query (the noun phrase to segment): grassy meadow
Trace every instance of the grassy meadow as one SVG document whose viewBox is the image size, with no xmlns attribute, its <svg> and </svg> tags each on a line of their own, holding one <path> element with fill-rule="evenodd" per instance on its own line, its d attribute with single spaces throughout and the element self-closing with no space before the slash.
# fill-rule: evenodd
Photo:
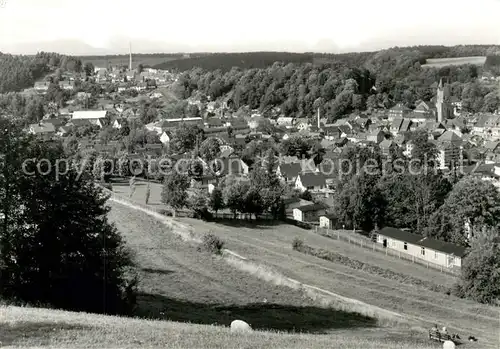
<svg viewBox="0 0 500 349">
<path fill-rule="evenodd" d="M 0 346 L 7 348 L 128 348 L 133 349 L 145 347 L 152 348 L 184 349 L 203 348 L 207 349 L 218 348 L 235 348 L 256 349 L 260 348 L 291 349 L 332 349 L 430 349 L 440 347 L 435 344 L 424 342 L 417 336 L 410 336 L 404 341 L 400 340 L 401 334 L 395 330 L 391 333 L 374 330 L 352 331 L 342 331 L 329 335 L 291 334 L 280 332 L 265 332 L 257 331 L 246 334 L 232 334 L 227 327 L 201 325 L 163 321 L 113 317 L 83 313 L 74 313 L 54 310 L 0 306 Z"/>
<path fill-rule="evenodd" d="M 460 65 L 470 64 L 479 66 L 483 66 L 486 61 L 486 56 L 473 56 L 471 57 L 445 58 L 426 59 L 426 64 L 423 64 L 422 67 L 429 67 L 438 68 L 447 66 Z"/>
</svg>

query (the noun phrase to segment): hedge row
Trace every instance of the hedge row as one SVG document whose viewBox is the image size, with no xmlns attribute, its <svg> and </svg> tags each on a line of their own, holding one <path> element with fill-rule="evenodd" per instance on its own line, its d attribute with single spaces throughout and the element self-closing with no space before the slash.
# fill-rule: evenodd
<svg viewBox="0 0 500 349">
<path fill-rule="evenodd" d="M 294 239 L 293 249 L 306 254 L 310 255 L 329 261 L 341 264 L 356 270 L 360 270 L 402 283 L 426 288 L 432 291 L 446 293 L 450 292 L 449 288 L 427 281 L 422 280 L 411 276 L 396 272 L 373 265 L 368 264 L 348 257 L 340 254 L 322 249 L 317 249 L 306 245 L 301 241 L 295 241 Z"/>
</svg>

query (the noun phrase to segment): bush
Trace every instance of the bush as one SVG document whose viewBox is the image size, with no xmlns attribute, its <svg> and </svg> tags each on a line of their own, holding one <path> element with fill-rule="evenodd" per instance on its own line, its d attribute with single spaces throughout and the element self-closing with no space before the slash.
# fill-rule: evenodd
<svg viewBox="0 0 500 349">
<path fill-rule="evenodd" d="M 225 242 L 218 237 L 212 233 L 207 233 L 209 234 L 204 235 L 201 245 L 198 249 L 200 251 L 204 251 L 219 255 L 222 254 L 222 250 L 225 244 Z"/>
<path fill-rule="evenodd" d="M 297 250 L 297 251 L 301 250 L 304 245 L 304 241 L 301 239 L 296 237 L 292 242 L 292 246 L 293 250 Z"/>
</svg>

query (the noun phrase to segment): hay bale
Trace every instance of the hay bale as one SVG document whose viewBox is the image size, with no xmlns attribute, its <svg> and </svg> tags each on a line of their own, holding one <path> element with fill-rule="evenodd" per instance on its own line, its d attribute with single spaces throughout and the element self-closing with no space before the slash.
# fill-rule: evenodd
<svg viewBox="0 0 500 349">
<path fill-rule="evenodd" d="M 247 323 L 245 321 L 239 320 L 235 320 L 233 321 L 232 321 L 230 326 L 231 330 L 231 332 L 251 332 L 252 330 L 251 326 Z"/>
<path fill-rule="evenodd" d="M 455 344 L 451 341 L 445 341 L 443 344 L 443 349 L 455 349 Z"/>
</svg>

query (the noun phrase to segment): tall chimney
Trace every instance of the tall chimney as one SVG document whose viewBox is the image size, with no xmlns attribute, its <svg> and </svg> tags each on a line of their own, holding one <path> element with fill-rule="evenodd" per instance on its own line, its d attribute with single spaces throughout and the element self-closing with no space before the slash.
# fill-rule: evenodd
<svg viewBox="0 0 500 349">
<path fill-rule="evenodd" d="M 129 71 L 132 71 L 132 55 L 131 44 L 129 41 Z"/>
<path fill-rule="evenodd" d="M 317 115 L 318 113 L 317 120 L 317 124 L 319 130 L 321 128 L 320 123 L 320 109 L 318 106 L 318 108 Z"/>
</svg>

